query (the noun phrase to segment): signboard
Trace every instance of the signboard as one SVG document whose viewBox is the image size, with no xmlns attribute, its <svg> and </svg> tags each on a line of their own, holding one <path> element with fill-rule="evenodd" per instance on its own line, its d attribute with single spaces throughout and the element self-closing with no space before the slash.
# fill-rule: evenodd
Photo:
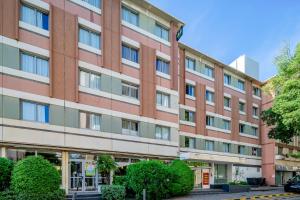
<svg viewBox="0 0 300 200">
<path fill-rule="evenodd" d="M 85 164 L 85 176 L 95 176 L 96 174 L 96 165 L 95 161 L 86 161 Z"/>
<path fill-rule="evenodd" d="M 209 179 L 210 175 L 209 172 L 203 172 L 202 175 L 202 188 L 206 189 L 209 188 Z"/>
<path fill-rule="evenodd" d="M 181 26 L 177 32 L 176 35 L 176 41 L 179 41 L 180 37 L 181 38 L 183 34 L 183 26 Z"/>
</svg>

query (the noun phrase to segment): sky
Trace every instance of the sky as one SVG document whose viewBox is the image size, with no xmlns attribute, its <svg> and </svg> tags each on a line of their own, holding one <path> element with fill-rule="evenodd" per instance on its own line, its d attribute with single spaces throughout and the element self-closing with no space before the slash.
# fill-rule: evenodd
<svg viewBox="0 0 300 200">
<path fill-rule="evenodd" d="M 226 64 L 230 63 L 238 57 L 244 54 L 252 58 L 260 63 L 260 80 L 265 80 L 276 74 L 277 70 L 274 64 L 274 57 L 281 53 L 282 48 L 288 44 L 293 51 L 297 43 L 300 42 L 300 0 L 148 0 L 153 4 L 163 10 L 184 22 L 185 22 L 184 33 L 180 41 Z"/>
</svg>

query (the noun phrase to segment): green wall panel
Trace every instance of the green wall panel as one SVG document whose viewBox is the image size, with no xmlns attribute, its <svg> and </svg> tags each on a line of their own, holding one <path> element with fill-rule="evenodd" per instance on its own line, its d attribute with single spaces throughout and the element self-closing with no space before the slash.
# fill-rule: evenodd
<svg viewBox="0 0 300 200">
<path fill-rule="evenodd" d="M 16 119 L 20 119 L 20 100 L 17 98 L 7 96 L 3 96 L 3 117 L 5 118 Z"/>
</svg>

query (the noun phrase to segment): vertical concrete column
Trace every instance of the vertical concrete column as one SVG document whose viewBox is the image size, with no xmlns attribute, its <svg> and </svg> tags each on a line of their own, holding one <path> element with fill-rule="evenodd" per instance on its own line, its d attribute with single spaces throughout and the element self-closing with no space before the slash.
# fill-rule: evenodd
<svg viewBox="0 0 300 200">
<path fill-rule="evenodd" d="M 109 181 L 110 179 L 110 185 L 112 185 L 113 181 L 114 174 L 114 170 L 111 170 L 110 172 L 110 176 Z M 114 156 L 111 156 L 113 160 L 114 160 Z"/>
<path fill-rule="evenodd" d="M 232 174 L 233 176 L 232 172 L 233 164 L 227 164 L 227 181 L 230 182 L 233 180 L 233 177 Z"/>
<path fill-rule="evenodd" d="M 214 170 L 215 172 L 214 166 L 215 168 L 214 163 L 211 163 L 211 167 L 210 176 L 210 184 L 214 184 L 214 175 L 215 177 Z"/>
<path fill-rule="evenodd" d="M 1 153 L 0 157 L 4 157 L 5 159 L 6 155 L 6 147 L 1 147 Z"/>
<path fill-rule="evenodd" d="M 69 187 L 69 153 L 65 151 L 63 151 L 62 154 L 62 185 L 65 190 L 66 194 L 68 193 Z"/>
</svg>

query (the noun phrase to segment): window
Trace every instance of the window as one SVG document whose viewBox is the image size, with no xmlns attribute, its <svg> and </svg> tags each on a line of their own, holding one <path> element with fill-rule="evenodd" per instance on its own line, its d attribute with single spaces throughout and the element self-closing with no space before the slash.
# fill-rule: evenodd
<svg viewBox="0 0 300 200">
<path fill-rule="evenodd" d="M 131 84 L 123 82 L 122 83 L 122 95 L 132 98 L 137 99 L 139 99 L 139 90 L 138 86 Z"/>
<path fill-rule="evenodd" d="M 214 151 L 214 141 L 210 141 L 206 140 L 205 143 L 205 150 L 210 151 Z"/>
<path fill-rule="evenodd" d="M 101 8 L 101 0 L 81 0 L 97 8 Z"/>
<path fill-rule="evenodd" d="M 240 80 L 238 80 L 238 89 L 243 90 L 245 90 L 245 85 L 244 81 Z"/>
<path fill-rule="evenodd" d="M 252 147 L 252 154 L 250 155 L 254 156 L 258 156 L 258 149 L 254 147 Z"/>
<path fill-rule="evenodd" d="M 124 44 L 122 44 L 122 58 L 132 61 L 132 62 L 139 63 L 139 54 L 137 49 L 131 47 Z"/>
<path fill-rule="evenodd" d="M 210 102 L 214 102 L 214 93 L 210 91 L 206 90 L 206 101 Z"/>
<path fill-rule="evenodd" d="M 22 120 L 33 121 L 44 123 L 49 123 L 49 105 L 46 105 L 38 103 L 26 101 L 22 101 L 21 103 L 22 109 Z"/>
<path fill-rule="evenodd" d="M 261 97 L 261 89 L 253 86 L 253 95 L 260 97 Z"/>
<path fill-rule="evenodd" d="M 243 124 L 239 124 L 239 132 L 241 133 L 245 133 L 245 125 Z"/>
<path fill-rule="evenodd" d="M 206 125 L 209 126 L 214 126 L 214 117 L 210 116 L 206 116 Z"/>
<path fill-rule="evenodd" d="M 195 146 L 196 142 L 195 138 L 187 137 L 185 137 L 185 147 L 190 148 L 195 148 L 196 144 Z"/>
<path fill-rule="evenodd" d="M 230 130 L 231 129 L 230 122 L 231 121 L 223 119 L 223 128 L 226 130 Z"/>
<path fill-rule="evenodd" d="M 138 135 L 138 134 L 139 129 L 138 122 L 130 120 L 122 119 L 122 133 L 125 134 L 136 136 Z"/>
<path fill-rule="evenodd" d="M 278 155 L 283 155 L 283 147 L 278 147 Z"/>
<path fill-rule="evenodd" d="M 100 49 L 100 34 L 90 30 L 86 29 L 82 27 L 80 27 L 79 30 L 79 42 L 92 47 L 98 49 Z"/>
<path fill-rule="evenodd" d="M 252 108 L 253 116 L 258 116 L 258 108 L 253 106 Z"/>
<path fill-rule="evenodd" d="M 156 61 L 156 70 L 163 73 L 168 74 L 169 74 L 169 62 L 163 60 L 158 58 Z"/>
<path fill-rule="evenodd" d="M 226 107 L 230 108 L 231 106 L 231 101 L 229 97 L 224 97 L 224 107 Z"/>
<path fill-rule="evenodd" d="M 122 20 L 123 20 L 130 23 L 131 24 L 136 25 L 134 26 L 139 26 L 139 17 L 138 12 L 132 10 L 128 8 L 123 6 L 122 9 Z"/>
<path fill-rule="evenodd" d="M 207 76 L 211 77 L 212 79 L 214 76 L 214 69 L 211 67 L 205 64 L 204 74 Z"/>
<path fill-rule="evenodd" d="M 156 96 L 157 102 L 156 101 L 157 105 L 166 107 L 170 107 L 170 95 L 160 92 L 157 92 Z"/>
<path fill-rule="evenodd" d="M 229 153 L 230 151 L 230 144 L 228 143 L 223 143 L 223 152 Z"/>
<path fill-rule="evenodd" d="M 80 86 L 81 86 L 97 90 L 100 90 L 100 75 L 95 74 L 90 72 L 80 71 Z"/>
<path fill-rule="evenodd" d="M 252 135 L 257 136 L 258 134 L 258 128 L 254 127 L 251 128 L 252 132 Z"/>
<path fill-rule="evenodd" d="M 186 94 L 190 96 L 195 96 L 195 86 L 187 84 L 186 85 Z"/>
<path fill-rule="evenodd" d="M 84 112 L 80 112 L 80 128 L 85 128 L 95 130 L 99 130 L 100 132 L 100 128 L 101 116 L 97 114 L 90 113 Z"/>
<path fill-rule="evenodd" d="M 156 23 L 155 26 L 155 35 L 167 41 L 169 41 L 169 30 L 161 25 Z"/>
<path fill-rule="evenodd" d="M 186 57 L 185 62 L 186 68 L 189 69 L 190 69 L 195 71 L 196 69 L 196 63 L 195 59 L 190 58 Z"/>
<path fill-rule="evenodd" d="M 45 59 L 37 56 L 32 55 L 22 52 L 21 55 L 21 70 L 27 72 L 43 76 L 48 77 L 49 77 L 49 64 L 48 60 Z"/>
<path fill-rule="evenodd" d="M 186 110 L 185 113 L 185 121 L 194 122 L 195 122 L 195 112 L 189 111 Z"/>
<path fill-rule="evenodd" d="M 231 85 L 231 76 L 227 74 L 224 74 L 224 84 L 229 85 Z"/>
<path fill-rule="evenodd" d="M 241 112 L 245 112 L 245 103 L 243 102 L 239 102 L 239 111 Z"/>
<path fill-rule="evenodd" d="M 239 144 L 238 149 L 238 154 L 246 155 L 245 154 L 245 146 L 240 146 Z"/>
<path fill-rule="evenodd" d="M 170 140 L 170 128 L 168 127 L 160 126 L 156 126 L 156 132 L 155 136 L 156 134 L 156 139 L 169 140 Z"/>
<path fill-rule="evenodd" d="M 21 8 L 21 21 L 22 21 L 29 24 L 45 30 L 49 30 L 48 21 L 48 14 L 40 11 L 35 8 L 30 7 L 26 5 L 22 5 Z"/>
</svg>

